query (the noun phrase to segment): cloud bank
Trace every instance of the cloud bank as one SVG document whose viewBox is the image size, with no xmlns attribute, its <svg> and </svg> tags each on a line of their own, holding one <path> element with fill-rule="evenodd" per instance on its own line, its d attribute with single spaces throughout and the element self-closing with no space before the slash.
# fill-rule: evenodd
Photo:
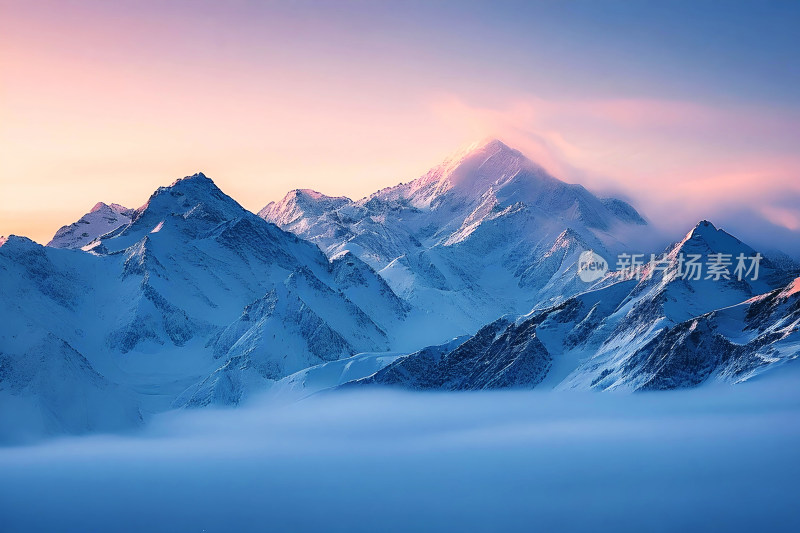
<svg viewBox="0 0 800 533">
<path fill-rule="evenodd" d="M 800 520 L 794 500 L 799 471 L 795 455 L 800 439 L 800 404 L 796 374 L 787 370 L 780 377 L 733 387 L 706 388 L 672 393 L 623 395 L 520 392 L 420 394 L 378 391 L 343 394 L 319 394 L 300 402 L 281 405 L 260 400 L 236 410 L 205 410 L 164 414 L 140 433 L 60 439 L 36 446 L 0 448 L 0 515 L 8 531 L 305 531 L 468 531 L 593 530 L 600 526 L 622 531 L 673 531 L 677 529 L 743 531 L 754 529 L 797 530 Z"/>
</svg>

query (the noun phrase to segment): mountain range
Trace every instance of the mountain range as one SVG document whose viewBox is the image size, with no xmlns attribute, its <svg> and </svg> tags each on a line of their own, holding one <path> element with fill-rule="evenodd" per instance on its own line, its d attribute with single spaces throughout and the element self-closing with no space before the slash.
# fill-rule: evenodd
<svg viewBox="0 0 800 533">
<path fill-rule="evenodd" d="M 12 432 L 79 432 L 136 425 L 158 412 L 177 407 L 238 404 L 258 391 L 310 393 L 330 387 L 392 386 L 452 390 L 522 387 L 646 390 L 694 386 L 709 380 L 742 381 L 795 358 L 800 352 L 800 278 L 795 264 L 762 259 L 758 279 L 686 279 L 678 259 L 691 255 L 756 256 L 758 252 L 705 220 L 661 253 L 669 265 L 633 279 L 613 267 L 620 254 L 653 252 L 638 249 L 652 231 L 645 219 L 625 201 L 598 197 L 581 186 L 563 182 L 499 140 L 489 140 L 458 153 L 419 178 L 356 201 L 299 188 L 253 215 L 199 172 L 157 190 L 138 210 L 101 202 L 79 220 L 60 229 L 46 247 L 16 235 L 0 241 L 0 436 Z M 587 283 L 577 275 L 582 255 L 588 251 L 607 259 L 612 270 Z"/>
<path fill-rule="evenodd" d="M 480 329 L 475 336 L 451 350 L 434 352 L 424 350 L 398 359 L 373 375 L 357 380 L 353 384 L 382 384 L 417 389 L 469 390 L 510 387 L 537 387 L 625 390 L 671 389 L 695 386 L 709 379 L 737 382 L 747 380 L 763 371 L 796 358 L 800 352 L 800 278 L 790 280 L 791 275 L 776 268 L 767 260 L 762 266 L 760 281 L 683 278 L 676 263 L 646 279 L 615 280 L 606 286 L 578 294 L 557 305 L 519 317 L 504 317 Z M 756 252 L 705 220 L 664 253 L 669 258 L 698 251 L 727 254 Z"/>
</svg>

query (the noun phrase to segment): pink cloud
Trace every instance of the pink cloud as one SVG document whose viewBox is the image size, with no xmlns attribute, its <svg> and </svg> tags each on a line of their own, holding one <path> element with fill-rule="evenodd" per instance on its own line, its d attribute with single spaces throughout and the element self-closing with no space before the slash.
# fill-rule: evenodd
<svg viewBox="0 0 800 533">
<path fill-rule="evenodd" d="M 761 214 L 769 221 L 778 226 L 780 226 L 793 231 L 800 231 L 800 210 L 795 209 L 795 210 L 777 207 L 766 206 L 761 209 Z"/>
<path fill-rule="evenodd" d="M 794 154 L 793 139 L 800 138 L 800 117 L 797 113 L 767 108 L 710 106 L 691 102 L 648 100 L 606 100 L 554 101 L 532 96 L 520 96 L 504 106 L 475 105 L 457 97 L 444 95 L 432 103 L 433 111 L 443 119 L 495 134 L 528 154 L 555 175 L 571 182 L 579 182 L 596 191 L 627 196 L 654 224 L 672 232 L 682 229 L 702 218 L 725 219 L 728 214 L 745 210 L 757 213 L 773 224 L 794 231 L 800 230 L 800 207 L 781 205 L 787 194 L 800 196 L 800 157 Z"/>
</svg>

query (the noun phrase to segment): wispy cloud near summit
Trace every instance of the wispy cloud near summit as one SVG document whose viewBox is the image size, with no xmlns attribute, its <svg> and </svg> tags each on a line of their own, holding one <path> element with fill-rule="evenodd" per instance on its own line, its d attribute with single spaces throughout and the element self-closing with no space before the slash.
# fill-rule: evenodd
<svg viewBox="0 0 800 533">
<path fill-rule="evenodd" d="M 492 131 L 513 143 L 558 176 L 594 189 L 628 197 L 659 227 L 674 231 L 705 217 L 712 218 L 757 242 L 770 242 L 764 231 L 774 224 L 784 235 L 800 230 L 800 162 L 793 145 L 800 136 L 800 112 L 766 106 L 726 106 L 667 100 L 548 100 L 528 95 L 517 96 L 500 105 L 481 105 L 450 95 L 438 98 L 431 107 L 442 119 L 474 132 Z"/>
</svg>

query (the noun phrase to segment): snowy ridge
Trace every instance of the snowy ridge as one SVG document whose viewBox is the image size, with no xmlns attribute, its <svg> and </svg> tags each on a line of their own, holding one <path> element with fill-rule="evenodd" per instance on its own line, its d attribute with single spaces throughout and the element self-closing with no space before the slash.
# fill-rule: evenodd
<svg viewBox="0 0 800 533">
<path fill-rule="evenodd" d="M 11 237 L 0 250 L 0 318 L 8 327 L 0 331 L 0 353 L 4 362 L 0 374 L 0 394 L 35 411 L 58 405 L 56 397 L 47 407 L 39 402 L 47 380 L 25 381 L 32 354 L 62 353 L 76 361 L 82 356 L 87 364 L 71 363 L 63 368 L 69 385 L 56 393 L 66 407 L 69 393 L 101 387 L 113 402 L 126 405 L 137 416 L 125 418 L 133 423 L 175 405 L 236 404 L 252 390 L 264 390 L 271 381 L 315 364 L 367 351 L 388 350 L 394 339 L 407 336 L 400 331 L 409 309 L 367 265 L 350 256 L 331 261 L 316 247 L 246 211 L 205 176 L 198 173 L 158 189 L 143 206 L 132 213 L 129 222 L 96 238 L 90 252 L 41 246 L 25 238 Z M 116 424 L 98 402 L 83 402 L 80 410 L 53 410 L 57 422 L 46 427 L 75 431 Z M 94 214 L 111 209 L 100 204 Z M 31 386 L 13 385 L 24 381 Z"/>
<path fill-rule="evenodd" d="M 134 211 L 118 204 L 107 204 L 99 202 L 86 214 L 77 221 L 58 230 L 48 246 L 59 248 L 82 248 L 101 236 L 129 223 Z"/>
<path fill-rule="evenodd" d="M 280 202 L 267 205 L 259 216 L 317 244 L 329 257 L 348 250 L 376 270 L 396 293 L 402 296 L 418 309 L 442 311 L 456 327 L 447 333 L 454 335 L 475 332 L 480 326 L 506 313 L 524 313 L 543 302 L 556 303 L 575 293 L 575 266 L 581 250 L 592 249 L 606 256 L 626 247 L 623 236 L 647 231 L 646 221 L 630 206 L 621 200 L 597 198 L 584 188 L 558 180 L 517 151 L 494 139 L 473 145 L 451 157 L 416 180 L 382 190 L 358 201 L 329 197 L 307 190 L 292 191 Z M 556 251 L 567 238 L 573 245 Z"/>
<path fill-rule="evenodd" d="M 614 273 L 607 277 L 611 281 L 547 309 L 534 311 L 514 321 L 501 320 L 484 327 L 467 342 L 450 352 L 420 353 L 399 359 L 369 378 L 356 381 L 357 385 L 380 384 L 415 389 L 474 389 L 520 387 L 647 390 L 692 387 L 711 379 L 732 382 L 745 380 L 800 356 L 800 293 L 797 279 L 786 282 L 791 275 L 764 260 L 759 281 L 735 280 L 683 279 L 674 267 L 655 274 L 649 279 L 614 281 Z M 667 250 L 667 256 L 674 258 L 680 253 L 755 253 L 750 247 L 704 220 Z M 778 286 L 759 297 L 752 294 Z"/>
<path fill-rule="evenodd" d="M 722 254 L 753 257 L 755 250 L 704 220 L 664 252 L 671 265 L 635 280 L 613 271 L 589 283 L 577 276 L 580 255 L 589 249 L 611 260 L 618 252 L 633 252 L 625 238 L 650 231 L 643 218 L 624 201 L 596 197 L 581 186 L 563 183 L 500 141 L 488 141 L 456 155 L 418 179 L 355 201 L 298 189 L 256 215 L 246 210 L 200 172 L 156 190 L 143 206 L 133 211 L 102 203 L 44 247 L 20 236 L 0 239 L 0 406 L 0 440 L 8 429 L 30 433 L 77 432 L 136 425 L 169 408 L 240 404 L 259 391 L 306 395 L 326 388 L 380 385 L 437 390 L 512 388 L 558 388 L 636 390 L 689 387 L 713 380 L 739 383 L 798 356 L 800 274 L 791 263 L 762 259 L 758 280 L 685 278 L 675 265 L 678 256 Z"/>
</svg>

